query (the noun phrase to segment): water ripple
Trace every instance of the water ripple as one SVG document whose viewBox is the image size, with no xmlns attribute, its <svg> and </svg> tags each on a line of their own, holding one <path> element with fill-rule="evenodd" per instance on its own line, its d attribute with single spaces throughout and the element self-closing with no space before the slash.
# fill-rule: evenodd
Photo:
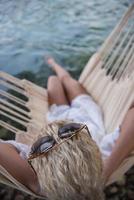
<svg viewBox="0 0 134 200">
<path fill-rule="evenodd" d="M 1 0 L 0 3 L 0 53 L 0 69 L 14 74 L 29 69 L 38 71 L 42 65 L 42 59 L 44 54 L 50 54 L 65 62 L 67 65 L 72 63 L 72 67 L 76 65 L 81 68 L 80 63 L 78 58 L 87 57 L 96 51 L 96 50 L 112 29 L 123 13 L 130 4 L 132 0 L 121 0 L 117 1 L 111 0 L 95 0 L 88 1 L 86 0 L 73 0 L 69 1 L 61 0 L 22 0 L 18 1 L 14 0 Z M 36 61 L 40 59 L 40 63 Z"/>
</svg>

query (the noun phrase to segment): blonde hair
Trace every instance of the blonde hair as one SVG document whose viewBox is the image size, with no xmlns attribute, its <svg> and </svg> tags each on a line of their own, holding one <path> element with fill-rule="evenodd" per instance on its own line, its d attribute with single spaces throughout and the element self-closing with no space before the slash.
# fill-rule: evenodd
<svg viewBox="0 0 134 200">
<path fill-rule="evenodd" d="M 33 159 L 32 164 L 37 174 L 41 189 L 42 192 L 44 192 L 47 199 L 56 200 L 78 200 L 76 199 L 85 200 L 102 200 L 103 198 L 102 173 L 102 162 L 100 153 L 98 148 L 95 142 L 90 138 L 85 129 L 84 129 L 79 133 L 60 145 L 56 148 L 50 151 L 44 156 Z M 48 125 L 43 135 L 52 135 L 56 139 L 58 136 L 58 129 L 61 125 L 69 123 L 68 121 L 56 121 Z"/>
</svg>

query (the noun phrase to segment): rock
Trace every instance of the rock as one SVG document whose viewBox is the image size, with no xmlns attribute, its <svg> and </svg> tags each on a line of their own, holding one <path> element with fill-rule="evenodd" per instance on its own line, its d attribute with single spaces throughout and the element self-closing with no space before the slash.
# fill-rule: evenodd
<svg viewBox="0 0 134 200">
<path fill-rule="evenodd" d="M 120 189 L 116 186 L 114 186 L 110 189 L 110 193 L 113 194 L 117 194 L 119 190 Z"/>
<path fill-rule="evenodd" d="M 134 190 L 132 191 L 133 190 L 129 190 L 128 189 L 127 194 L 129 200 L 134 200 Z"/>
<path fill-rule="evenodd" d="M 118 183 L 117 181 L 118 186 L 125 186 L 126 182 L 126 176 L 122 176 L 118 181 Z"/>
<path fill-rule="evenodd" d="M 24 198 L 23 194 L 18 194 L 16 195 L 14 200 L 24 200 Z"/>
</svg>

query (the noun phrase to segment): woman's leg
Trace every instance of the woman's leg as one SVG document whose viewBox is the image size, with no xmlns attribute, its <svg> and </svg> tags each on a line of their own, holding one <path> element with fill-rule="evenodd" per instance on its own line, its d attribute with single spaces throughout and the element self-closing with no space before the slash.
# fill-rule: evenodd
<svg viewBox="0 0 134 200">
<path fill-rule="evenodd" d="M 82 94 L 87 94 L 86 90 L 83 87 L 77 80 L 73 79 L 69 73 L 63 68 L 59 65 L 57 64 L 53 58 L 49 58 L 47 61 L 48 63 L 56 73 L 63 86 L 66 93 L 67 97 L 70 103 L 75 97 L 76 97 Z"/>
<path fill-rule="evenodd" d="M 120 134 L 118 140 L 117 140 L 114 148 L 110 156 L 106 161 L 104 166 L 104 170 L 103 172 L 105 180 L 106 182 L 110 176 L 119 166 L 122 162 L 134 149 L 134 105 L 132 105 L 126 114 L 123 121 L 121 125 Z"/>
<path fill-rule="evenodd" d="M 48 93 L 49 105 L 55 104 L 58 105 L 67 105 L 69 104 L 65 94 L 64 90 L 60 81 L 58 78 L 59 77 L 54 76 L 50 76 L 48 79 L 47 87 Z"/>
</svg>

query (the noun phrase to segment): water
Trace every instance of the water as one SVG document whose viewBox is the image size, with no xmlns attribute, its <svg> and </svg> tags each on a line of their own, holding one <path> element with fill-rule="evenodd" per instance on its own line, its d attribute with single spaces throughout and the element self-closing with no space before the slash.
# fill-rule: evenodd
<svg viewBox="0 0 134 200">
<path fill-rule="evenodd" d="M 119 1 L 111 0 L 69 0 L 71 1 L 63 0 L 0 0 L 0 69 L 14 75 L 21 73 L 21 77 L 25 77 L 33 81 L 38 82 L 38 84 L 43 85 L 47 78 L 52 73 L 44 61 L 44 55 L 50 55 L 55 57 L 57 61 L 70 71 L 74 75 L 78 76 L 89 58 L 98 48 L 105 39 L 120 18 L 124 12 L 133 1 L 134 0 L 117 0 Z"/>
</svg>

